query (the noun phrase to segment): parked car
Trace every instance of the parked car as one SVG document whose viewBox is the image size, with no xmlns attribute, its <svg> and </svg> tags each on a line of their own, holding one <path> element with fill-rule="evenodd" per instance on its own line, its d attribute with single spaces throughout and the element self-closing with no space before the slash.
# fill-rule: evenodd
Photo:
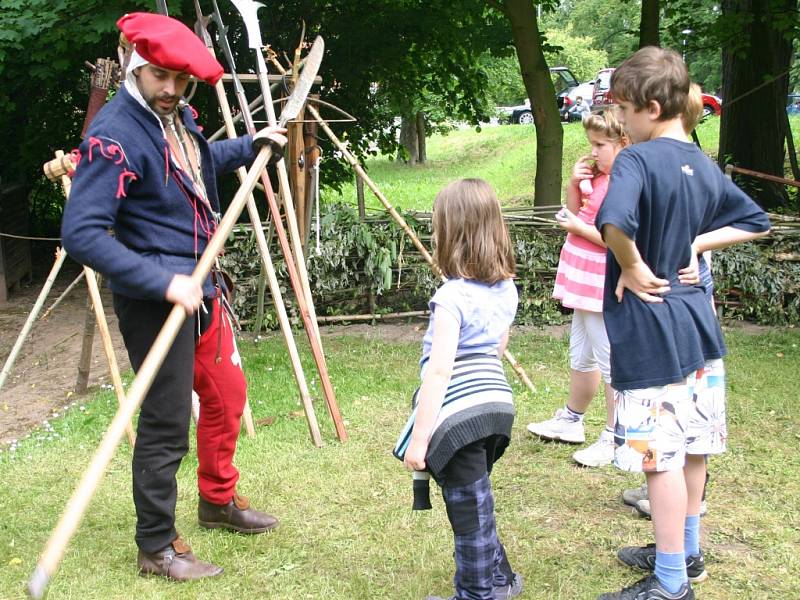
<svg viewBox="0 0 800 600">
<path fill-rule="evenodd" d="M 611 76 L 615 69 L 613 68 L 606 68 L 599 71 L 596 78 L 592 95 L 593 106 L 598 106 L 610 104 L 614 102 L 610 87 Z M 719 97 L 702 92 L 703 108 L 702 118 L 712 115 L 719 116 L 721 113 L 722 101 Z"/>
<path fill-rule="evenodd" d="M 573 73 L 566 67 L 560 66 L 549 68 L 550 72 L 556 92 L 556 101 L 560 112 L 570 91 L 579 85 L 579 84 Z M 509 115 L 509 122 L 517 124 L 530 124 L 534 122 L 532 109 L 529 99 L 526 99 L 525 103 L 518 106 L 502 108 L 500 110 Z"/>
</svg>

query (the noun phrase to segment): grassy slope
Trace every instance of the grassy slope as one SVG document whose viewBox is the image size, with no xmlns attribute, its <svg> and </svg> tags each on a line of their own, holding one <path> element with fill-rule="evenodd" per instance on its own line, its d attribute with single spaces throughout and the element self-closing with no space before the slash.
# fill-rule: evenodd
<svg viewBox="0 0 800 600">
<path fill-rule="evenodd" d="M 368 174 L 395 207 L 411 210 L 429 211 L 435 195 L 447 182 L 464 177 L 479 177 L 487 180 L 494 186 L 502 203 L 507 206 L 532 204 L 535 169 L 535 129 L 533 125 L 505 125 L 494 127 L 484 127 L 479 133 L 472 129 L 455 130 L 446 135 L 435 135 L 428 140 L 428 162 L 423 166 L 408 167 L 383 156 L 367 161 Z M 562 178 L 565 182 L 577 158 L 589 151 L 584 131 L 579 122 L 564 125 L 564 145 Z M 698 127 L 698 134 L 703 150 L 716 158 L 719 132 L 719 118 L 710 118 Z M 321 192 L 324 202 L 343 202 L 356 205 L 356 194 L 354 184 L 346 185 L 341 194 L 329 190 Z M 800 116 L 790 116 L 796 146 L 800 148 Z M 366 189 L 366 203 L 369 208 L 382 209 L 380 202 Z"/>
<path fill-rule="evenodd" d="M 130 495 L 130 449 L 122 444 L 54 580 L 48 599 L 158 599 L 177 593 L 184 598 L 300 598 L 342 600 L 381 598 L 404 600 L 449 593 L 452 573 L 452 543 L 438 490 L 434 495 L 434 511 L 411 514 L 409 478 L 389 451 L 407 415 L 408 399 L 415 385 L 418 343 L 389 343 L 362 337 L 335 335 L 324 340 L 329 367 L 351 440 L 343 445 L 336 442 L 322 403 L 316 406 L 328 445 L 321 450 L 311 448 L 280 338 L 273 337 L 242 348 L 250 384 L 250 398 L 256 418 L 277 417 L 273 425 L 260 427 L 256 439 L 241 438 L 236 462 L 242 470 L 241 491 L 282 518 L 282 527 L 268 536 L 246 537 L 199 529 L 196 523 L 195 459 L 191 450 L 179 473 L 178 527 L 200 556 L 221 564 L 227 571 L 221 578 L 181 586 L 135 576 L 134 511 Z M 535 332 L 516 335 L 511 348 L 539 386 L 534 396 L 514 382 L 518 411 L 513 444 L 493 475 L 500 532 L 515 568 L 525 574 L 529 598 L 586 598 L 634 580 L 638 575 L 615 563 L 614 550 L 620 545 L 651 540 L 650 522 L 634 517 L 618 500 L 621 489 L 639 484 L 637 477 L 611 469 L 587 470 L 574 467 L 569 458 L 575 448 L 539 442 L 525 434 L 525 423 L 547 417 L 566 397 L 567 342 Z M 800 334 L 791 331 L 756 336 L 730 334 L 730 451 L 711 462 L 710 512 L 703 522 L 710 581 L 699 587 L 703 599 L 792 597 L 798 586 L 800 530 L 796 500 L 800 495 L 800 462 L 797 451 L 800 429 L 793 380 L 798 368 Z M 0 598 L 23 598 L 24 582 L 110 418 L 116 401 L 105 391 L 53 421 L 55 435 L 42 430 L 23 442 L 14 454 L 0 453 Z M 604 423 L 601 402 L 594 403 L 586 420 L 592 437 Z"/>
</svg>

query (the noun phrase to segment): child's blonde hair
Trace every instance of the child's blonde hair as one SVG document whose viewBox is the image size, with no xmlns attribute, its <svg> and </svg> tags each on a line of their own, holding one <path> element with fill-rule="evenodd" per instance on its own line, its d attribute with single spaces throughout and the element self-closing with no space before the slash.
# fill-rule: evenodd
<svg viewBox="0 0 800 600">
<path fill-rule="evenodd" d="M 481 179 L 462 179 L 450 183 L 437 194 L 433 204 L 434 260 L 446 277 L 473 279 L 491 285 L 514 276 L 515 271 L 515 259 L 507 226 L 503 218 L 499 202 L 491 186 Z"/>
<path fill-rule="evenodd" d="M 701 118 L 703 110 L 703 103 L 701 87 L 696 83 L 691 83 L 689 93 L 687 97 L 686 108 L 681 117 L 684 130 L 687 135 L 693 131 L 699 122 Z"/>
<path fill-rule="evenodd" d="M 627 146 L 629 141 L 626 133 L 617 116 L 618 108 L 612 105 L 592 112 L 585 116 L 582 122 L 584 128 L 587 132 L 592 131 L 610 140 L 623 146 Z"/>
</svg>

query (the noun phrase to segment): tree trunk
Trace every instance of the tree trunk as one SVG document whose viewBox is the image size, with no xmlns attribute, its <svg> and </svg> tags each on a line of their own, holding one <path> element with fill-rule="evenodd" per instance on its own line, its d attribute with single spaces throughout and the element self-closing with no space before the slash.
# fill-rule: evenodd
<svg viewBox="0 0 800 600">
<path fill-rule="evenodd" d="M 416 117 L 416 125 L 418 144 L 418 157 L 419 163 L 423 164 L 426 163 L 427 158 L 426 149 L 426 129 L 424 112 L 418 110 Z"/>
<path fill-rule="evenodd" d="M 737 47 L 723 46 L 723 107 L 721 119 L 718 161 L 721 167 L 731 164 L 781 177 L 784 177 L 784 142 L 786 131 L 785 108 L 789 82 L 788 72 L 792 53 L 791 41 L 785 37 L 786 28 L 794 25 L 785 18 L 796 9 L 794 0 L 723 0 L 722 5 L 722 18 L 734 22 L 748 22 L 736 32 Z M 749 178 L 744 178 L 737 181 L 765 210 L 785 205 L 788 200 L 783 186 Z"/>
<path fill-rule="evenodd" d="M 416 165 L 419 160 L 419 149 L 416 116 L 415 114 L 404 114 L 401 118 L 400 138 L 399 140 L 401 145 L 405 150 L 405 154 L 404 158 L 409 166 Z"/>
<path fill-rule="evenodd" d="M 556 100 L 554 87 L 542 49 L 541 39 L 534 4 L 528 0 L 505 0 L 506 14 L 511 24 L 516 49 L 523 79 L 533 112 L 537 143 L 536 158 L 536 172 L 534 186 L 534 206 L 555 205 L 560 203 L 563 141 L 563 132 Z"/>
<path fill-rule="evenodd" d="M 641 12 L 639 48 L 647 46 L 660 46 L 659 26 L 660 14 L 659 0 L 642 0 L 641 5 Z"/>
</svg>

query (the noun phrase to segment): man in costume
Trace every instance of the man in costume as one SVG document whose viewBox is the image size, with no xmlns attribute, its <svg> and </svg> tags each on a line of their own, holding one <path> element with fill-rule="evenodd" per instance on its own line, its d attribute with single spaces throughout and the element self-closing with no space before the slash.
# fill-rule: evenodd
<svg viewBox="0 0 800 600">
<path fill-rule="evenodd" d="M 284 129 L 268 128 L 255 135 L 208 144 L 202 136 L 189 106 L 181 99 L 191 75 L 215 85 L 224 70 L 187 26 L 167 16 L 135 12 L 124 16 L 116 23 L 133 48 L 123 87 L 94 119 L 81 146 L 70 199 L 65 208 L 62 229 L 64 247 L 73 258 L 105 275 L 113 292 L 114 307 L 133 369 L 138 371 L 174 304 L 182 306 L 189 314 L 142 404 L 133 456 L 133 493 L 137 516 L 136 537 L 139 572 L 183 581 L 218 575 L 223 569 L 197 559 L 175 530 L 176 472 L 188 448 L 192 389 L 199 395 L 201 407 L 197 428 L 199 524 L 207 528 L 224 528 L 243 533 L 263 533 L 278 526 L 276 518 L 251 508 L 247 499 L 235 491 L 239 474 L 232 462 L 246 398 L 246 384 L 223 294 L 224 285 L 214 271 L 200 287 L 189 277 L 216 227 L 220 210 L 215 177 L 252 162 L 260 145 L 269 142 L 277 151 L 285 144 Z"/>
</svg>

